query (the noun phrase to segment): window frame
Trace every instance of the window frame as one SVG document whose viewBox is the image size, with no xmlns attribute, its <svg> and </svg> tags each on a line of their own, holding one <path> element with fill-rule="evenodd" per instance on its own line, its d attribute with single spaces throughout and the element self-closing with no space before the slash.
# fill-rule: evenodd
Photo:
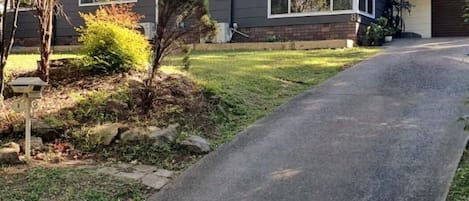
<svg viewBox="0 0 469 201">
<path fill-rule="evenodd" d="M 35 9 L 33 6 L 28 6 L 30 7 L 22 7 L 18 8 L 18 11 L 21 12 L 31 11 Z M 14 12 L 14 9 L 12 8 L 13 6 L 11 4 L 11 0 L 6 0 L 8 1 L 8 5 L 7 12 L 8 13 Z"/>
<path fill-rule="evenodd" d="M 268 20 L 269 19 L 283 18 L 296 17 L 318 16 L 338 15 L 345 14 L 359 14 L 370 18 L 375 19 L 376 5 L 376 0 L 372 0 L 373 2 L 373 9 L 372 14 L 359 10 L 359 0 L 352 0 L 352 9 L 348 10 L 338 10 L 334 11 L 333 8 L 333 1 L 335 0 L 330 0 L 331 2 L 331 10 L 329 11 L 310 12 L 300 13 L 291 13 L 291 0 L 288 0 L 288 13 L 282 14 L 272 14 L 272 5 L 271 0 L 267 0 L 268 4 L 267 15 Z M 364 1 L 366 2 L 366 7 L 368 10 L 368 1 Z"/>
<path fill-rule="evenodd" d="M 114 4 L 131 3 L 136 3 L 139 1 L 137 0 L 123 0 L 115 1 L 117 0 L 112 0 L 105 2 L 86 3 L 82 3 L 81 1 L 83 0 L 78 0 L 78 3 L 79 7 L 94 6 L 107 5 Z"/>
<path fill-rule="evenodd" d="M 368 11 L 368 2 L 370 1 L 366 0 L 365 1 L 365 7 L 366 11 L 361 11 L 358 7 L 358 13 L 365 16 L 370 17 L 370 18 L 375 19 L 376 5 L 376 0 L 372 0 L 373 4 L 373 9 L 371 15 Z"/>
</svg>

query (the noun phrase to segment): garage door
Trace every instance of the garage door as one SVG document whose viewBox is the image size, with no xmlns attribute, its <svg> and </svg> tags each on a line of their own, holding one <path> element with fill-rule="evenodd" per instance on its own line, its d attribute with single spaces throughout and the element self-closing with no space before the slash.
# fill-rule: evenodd
<svg viewBox="0 0 469 201">
<path fill-rule="evenodd" d="M 465 36 L 469 36 L 469 24 L 465 24 L 462 17 L 463 13 L 464 0 L 432 0 L 432 37 L 446 37 Z"/>
</svg>

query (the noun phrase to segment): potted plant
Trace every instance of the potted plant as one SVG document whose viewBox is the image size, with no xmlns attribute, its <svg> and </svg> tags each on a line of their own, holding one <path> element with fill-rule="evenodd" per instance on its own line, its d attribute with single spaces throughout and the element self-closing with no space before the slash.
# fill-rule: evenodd
<svg viewBox="0 0 469 201">
<path fill-rule="evenodd" d="M 393 36 L 395 33 L 394 29 L 391 27 L 388 27 L 384 28 L 385 43 L 386 42 L 392 42 L 393 40 Z"/>
<path fill-rule="evenodd" d="M 385 42 L 392 42 L 393 38 L 394 33 L 395 35 L 395 30 L 391 22 L 388 18 L 384 17 L 381 17 L 377 19 L 377 24 L 381 26 L 383 29 Z"/>
</svg>

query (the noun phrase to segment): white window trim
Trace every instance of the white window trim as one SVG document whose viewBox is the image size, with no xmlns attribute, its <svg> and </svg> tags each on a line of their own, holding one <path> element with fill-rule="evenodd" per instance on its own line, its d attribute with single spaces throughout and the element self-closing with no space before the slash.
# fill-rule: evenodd
<svg viewBox="0 0 469 201">
<path fill-rule="evenodd" d="M 115 1 L 103 2 L 87 3 L 81 3 L 81 0 L 78 0 L 79 7 L 93 6 L 108 5 L 113 4 L 130 3 L 135 3 L 139 1 L 137 0 L 127 0 Z"/>
<path fill-rule="evenodd" d="M 360 11 L 358 6 L 359 2 L 358 0 L 353 0 L 353 3 L 352 10 L 341 10 L 333 11 L 333 3 L 331 3 L 331 10 L 329 11 L 325 11 L 302 13 L 296 13 L 276 14 L 272 14 L 271 11 L 271 0 L 266 0 L 268 1 L 268 5 L 267 14 L 268 19 L 284 18 L 293 17 L 297 17 L 318 16 L 336 15 L 345 14 L 358 14 L 375 19 L 376 5 L 376 0 L 373 0 L 373 14 L 370 14 L 366 12 Z M 290 13 L 290 6 L 291 8 L 290 2 L 292 1 L 288 1 L 288 5 L 289 11 Z"/>
<path fill-rule="evenodd" d="M 33 6 L 29 7 L 22 7 L 18 8 L 18 11 L 21 12 L 29 11 L 34 10 Z M 7 12 L 14 12 L 14 9 L 12 7 L 14 6 L 10 5 L 11 1 L 9 1 L 8 5 Z M 3 6 L 3 3 L 2 4 Z"/>
<path fill-rule="evenodd" d="M 21 12 L 25 12 L 34 10 L 34 8 L 30 7 L 22 7 L 24 8 L 19 8 L 18 11 Z M 7 12 L 12 13 L 10 12 L 14 12 L 14 9 L 7 9 Z"/>
</svg>

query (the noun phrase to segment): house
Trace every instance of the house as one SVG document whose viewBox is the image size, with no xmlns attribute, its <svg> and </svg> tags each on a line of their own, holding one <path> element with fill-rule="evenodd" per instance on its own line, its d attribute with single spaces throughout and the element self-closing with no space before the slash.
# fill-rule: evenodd
<svg viewBox="0 0 469 201">
<path fill-rule="evenodd" d="M 348 39 L 359 40 L 368 24 L 383 14 L 389 5 L 390 0 L 210 0 L 210 15 L 223 26 L 221 32 L 226 34 L 225 41 L 242 42 L 250 42 L 272 40 L 309 40 Z M 423 38 L 453 36 L 469 36 L 469 27 L 464 24 L 462 17 L 464 0 L 454 0 L 450 1 L 438 0 L 409 0 L 414 6 L 411 14 L 405 13 L 404 18 L 406 32 L 411 32 Z M 64 10 L 68 17 L 69 21 L 57 16 L 54 21 L 55 25 L 53 43 L 57 45 L 72 45 L 77 44 L 78 35 L 74 27 L 83 26 L 83 20 L 79 17 L 79 12 L 93 12 L 100 6 L 112 3 L 135 3 L 134 11 L 145 16 L 142 22 L 147 32 L 151 32 L 157 19 L 157 0 L 64 0 Z M 24 46 L 34 46 L 38 45 L 37 32 L 37 23 L 32 14 L 26 7 L 20 12 L 19 28 L 17 32 L 17 45 Z M 232 30 L 236 30 L 232 36 Z"/>
</svg>

